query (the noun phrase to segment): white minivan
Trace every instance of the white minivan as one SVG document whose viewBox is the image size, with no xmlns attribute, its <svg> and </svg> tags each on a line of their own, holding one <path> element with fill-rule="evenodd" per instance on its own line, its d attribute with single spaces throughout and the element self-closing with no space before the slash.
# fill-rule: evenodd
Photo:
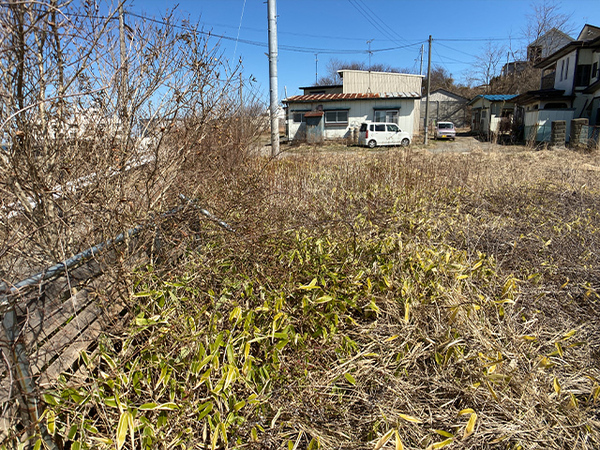
<svg viewBox="0 0 600 450">
<path fill-rule="evenodd" d="M 409 134 L 401 130 L 396 124 L 390 123 L 380 123 L 375 122 L 371 123 L 362 123 L 360 128 L 358 141 L 359 145 L 366 146 L 373 148 L 377 146 L 406 146 L 410 145 L 411 139 Z"/>
</svg>

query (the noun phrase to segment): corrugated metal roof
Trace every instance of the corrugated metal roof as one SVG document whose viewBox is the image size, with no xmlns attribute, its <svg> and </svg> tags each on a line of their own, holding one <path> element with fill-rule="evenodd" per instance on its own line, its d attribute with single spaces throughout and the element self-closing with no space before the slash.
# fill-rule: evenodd
<svg viewBox="0 0 600 450">
<path fill-rule="evenodd" d="M 487 100 L 492 102 L 503 101 L 508 101 L 518 96 L 517 94 L 509 95 L 499 94 L 495 94 L 497 95 L 478 95 L 471 100 L 468 104 L 469 105 L 470 105 L 474 104 L 477 100 L 483 98 Z"/>
<path fill-rule="evenodd" d="M 512 99 L 516 97 L 517 95 L 516 94 L 512 95 L 485 95 L 482 97 L 490 101 L 507 101 Z"/>
<path fill-rule="evenodd" d="M 422 96 L 416 92 L 391 92 L 389 93 L 345 93 L 323 94 L 318 94 L 296 95 L 283 100 L 284 103 L 299 102 L 320 102 L 346 100 L 356 100 L 379 99 L 417 99 Z"/>
</svg>

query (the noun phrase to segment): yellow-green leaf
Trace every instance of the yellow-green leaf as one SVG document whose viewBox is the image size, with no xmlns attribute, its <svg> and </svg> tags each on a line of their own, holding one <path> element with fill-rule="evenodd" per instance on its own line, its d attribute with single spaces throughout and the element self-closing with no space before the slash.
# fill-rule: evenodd
<svg viewBox="0 0 600 450">
<path fill-rule="evenodd" d="M 545 368 L 553 366 L 554 364 L 551 360 L 544 356 L 543 356 L 540 358 L 539 365 Z"/>
<path fill-rule="evenodd" d="M 139 410 L 153 410 L 157 408 L 158 404 L 153 402 L 149 403 L 145 403 L 138 407 Z"/>
<path fill-rule="evenodd" d="M 355 379 L 350 373 L 346 373 L 344 376 L 349 383 L 353 385 L 357 384 Z"/>
<path fill-rule="evenodd" d="M 317 279 L 315 278 L 313 278 L 311 282 L 307 285 L 303 285 L 299 286 L 299 289 L 308 290 L 317 289 L 321 288 L 317 285 Z"/>
<path fill-rule="evenodd" d="M 55 415 L 53 411 L 51 410 L 46 410 L 46 414 L 47 426 L 48 432 L 52 435 L 54 435 L 55 431 Z"/>
<path fill-rule="evenodd" d="M 455 437 L 454 436 L 454 435 L 446 431 L 442 430 L 434 429 L 433 431 L 440 435 L 444 437 L 451 438 Z"/>
<path fill-rule="evenodd" d="M 523 339 L 528 340 L 535 341 L 537 338 L 534 336 L 526 335 L 521 336 Z"/>
<path fill-rule="evenodd" d="M 131 414 L 127 411 L 122 411 L 118 424 L 116 435 L 116 442 L 117 450 L 120 450 L 124 444 L 127 434 L 129 424 L 130 420 L 129 417 Z"/>
<path fill-rule="evenodd" d="M 409 422 L 420 424 L 424 422 L 423 421 L 415 417 L 408 415 L 400 413 L 399 416 L 403 419 Z"/>
<path fill-rule="evenodd" d="M 320 297 L 314 301 L 313 302 L 314 304 L 318 304 L 327 303 L 333 300 L 333 297 L 325 295 Z"/>
<path fill-rule="evenodd" d="M 566 340 L 570 338 L 575 335 L 576 331 L 575 329 L 572 329 L 563 336 L 563 339 Z"/>
<path fill-rule="evenodd" d="M 463 439 L 465 439 L 472 434 L 473 434 L 474 431 L 477 418 L 477 414 L 476 413 L 472 413 L 467 424 L 463 435 Z"/>
<path fill-rule="evenodd" d="M 557 378 L 554 378 L 553 382 L 553 386 L 556 393 L 559 394 L 561 391 L 561 386 Z"/>
<path fill-rule="evenodd" d="M 394 429 L 391 429 L 379 439 L 374 448 L 374 450 L 378 450 L 382 448 L 390 439 L 394 433 Z"/>
<path fill-rule="evenodd" d="M 460 411 L 459 411 L 458 415 L 473 414 L 475 411 L 471 408 L 467 408 Z"/>
<path fill-rule="evenodd" d="M 242 401 L 236 403 L 234 406 L 234 410 L 237 411 L 238 411 L 245 406 L 246 402 L 244 400 L 240 400 Z"/>
<path fill-rule="evenodd" d="M 563 357 L 563 352 L 561 344 L 558 342 L 556 342 L 555 345 L 556 348 L 558 353 L 561 358 Z"/>
<path fill-rule="evenodd" d="M 443 441 L 436 443 L 433 444 L 428 447 L 427 450 L 434 450 L 442 448 L 453 443 L 454 439 L 455 438 L 450 438 Z"/>
<path fill-rule="evenodd" d="M 395 450 L 404 450 L 403 444 L 400 438 L 399 434 L 397 430 L 394 430 L 396 441 Z"/>
</svg>

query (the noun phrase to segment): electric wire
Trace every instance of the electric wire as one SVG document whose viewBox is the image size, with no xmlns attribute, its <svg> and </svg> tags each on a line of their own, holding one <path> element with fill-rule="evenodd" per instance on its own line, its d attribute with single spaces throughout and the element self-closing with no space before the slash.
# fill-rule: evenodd
<svg viewBox="0 0 600 450">
<path fill-rule="evenodd" d="M 237 50 L 237 46 L 238 42 L 244 14 L 246 4 L 246 0 L 244 0 L 243 3 L 242 9 L 239 26 L 238 29 L 236 39 L 236 43 L 234 49 L 233 56 L 235 60 L 235 55 Z"/>
<path fill-rule="evenodd" d="M 390 33 L 383 29 L 380 25 L 376 20 L 372 18 L 369 10 L 358 3 L 357 0 L 347 0 L 367 21 L 378 31 L 385 37 L 393 42 L 396 42 L 396 40 Z"/>
<path fill-rule="evenodd" d="M 365 4 L 363 0 L 354 0 L 360 2 L 364 7 L 374 18 L 378 20 L 378 24 L 379 23 L 389 30 L 391 34 L 396 36 L 401 40 L 407 43 L 410 42 L 405 38 L 403 37 L 399 34 L 382 19 L 374 10 L 370 8 Z"/>
</svg>

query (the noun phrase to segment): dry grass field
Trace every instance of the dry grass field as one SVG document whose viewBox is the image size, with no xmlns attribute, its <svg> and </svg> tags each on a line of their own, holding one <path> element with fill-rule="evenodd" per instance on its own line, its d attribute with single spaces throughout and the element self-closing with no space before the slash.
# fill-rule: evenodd
<svg viewBox="0 0 600 450">
<path fill-rule="evenodd" d="M 465 153 L 437 154 L 418 148 L 375 151 L 297 148 L 279 160 L 254 159 L 202 184 L 202 204 L 235 228 L 235 234 L 221 229 L 190 210 L 177 223 L 166 220 L 162 227 L 164 243 L 163 256 L 132 274 L 129 324 L 102 339 L 95 354 L 83 356 L 84 377 L 78 385 L 68 381 L 45 394 L 52 431 L 75 448 L 418 449 L 591 449 L 600 448 L 600 334 L 598 317 L 600 205 L 600 155 L 563 150 L 545 151 L 497 147 Z"/>
</svg>

